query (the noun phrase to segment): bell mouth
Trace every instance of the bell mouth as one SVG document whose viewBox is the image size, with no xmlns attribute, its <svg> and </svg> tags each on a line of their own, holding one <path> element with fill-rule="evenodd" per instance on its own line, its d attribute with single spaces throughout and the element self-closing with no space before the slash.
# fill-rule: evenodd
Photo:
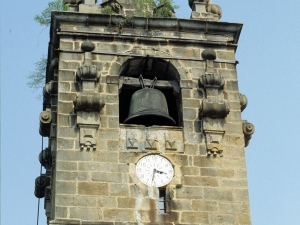
<svg viewBox="0 0 300 225">
<path fill-rule="evenodd" d="M 124 123 L 127 124 L 134 124 L 148 126 L 156 126 L 154 125 L 161 126 L 176 126 L 176 122 L 169 116 L 163 113 L 155 111 L 149 111 L 145 112 L 145 110 L 142 115 L 140 114 L 134 114 L 126 119 L 125 119 Z"/>
</svg>

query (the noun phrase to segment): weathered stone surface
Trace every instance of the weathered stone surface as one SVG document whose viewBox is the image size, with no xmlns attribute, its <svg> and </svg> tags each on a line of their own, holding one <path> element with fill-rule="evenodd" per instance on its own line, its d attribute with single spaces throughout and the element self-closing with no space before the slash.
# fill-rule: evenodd
<svg viewBox="0 0 300 225">
<path fill-rule="evenodd" d="M 70 218 L 77 218 L 82 220 L 97 221 L 101 220 L 102 218 L 102 210 L 98 208 L 93 208 L 75 207 L 71 207 L 70 210 Z"/>
<path fill-rule="evenodd" d="M 85 195 L 107 195 L 108 193 L 108 185 L 107 183 L 89 182 L 79 182 L 78 185 L 78 194 Z"/>
<path fill-rule="evenodd" d="M 217 201 L 213 201 L 197 200 L 192 200 L 192 209 L 195 211 L 201 211 L 212 212 L 216 211 L 216 210 L 218 206 L 218 202 Z"/>
<path fill-rule="evenodd" d="M 178 189 L 176 189 L 176 198 L 181 199 L 201 199 L 203 198 L 202 189 L 200 189 L 196 187 L 187 187 L 183 186 L 182 188 Z"/>
<path fill-rule="evenodd" d="M 107 221 L 135 221 L 134 212 L 133 210 L 127 209 L 105 209 L 103 212 L 103 219 Z"/>
<path fill-rule="evenodd" d="M 192 223 L 209 224 L 209 215 L 208 213 L 200 212 L 183 212 L 181 216 L 181 222 L 184 223 L 188 223 L 188 224 Z"/>
<path fill-rule="evenodd" d="M 135 208 L 136 204 L 136 198 L 119 198 L 117 199 L 118 205 L 117 204 L 118 208 Z"/>
<path fill-rule="evenodd" d="M 210 215 L 210 220 L 212 224 L 236 224 L 236 220 L 234 215 L 220 214 L 214 214 Z"/>
<path fill-rule="evenodd" d="M 232 190 L 228 189 L 221 188 L 223 189 L 217 188 L 205 188 L 203 191 L 203 195 L 204 199 L 208 200 L 223 201 L 232 201 L 233 199 L 233 195 Z"/>
</svg>

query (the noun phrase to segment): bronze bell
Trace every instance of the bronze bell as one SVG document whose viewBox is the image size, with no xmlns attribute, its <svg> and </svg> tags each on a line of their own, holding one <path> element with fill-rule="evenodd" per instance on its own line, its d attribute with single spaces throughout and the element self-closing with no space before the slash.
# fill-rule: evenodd
<svg viewBox="0 0 300 225">
<path fill-rule="evenodd" d="M 144 88 L 137 91 L 132 95 L 129 112 L 129 116 L 125 119 L 124 124 L 136 124 L 148 126 L 156 125 L 165 126 L 173 126 L 177 123 L 169 115 L 167 102 L 165 97 L 163 93 L 157 89 L 151 88 Z"/>
</svg>

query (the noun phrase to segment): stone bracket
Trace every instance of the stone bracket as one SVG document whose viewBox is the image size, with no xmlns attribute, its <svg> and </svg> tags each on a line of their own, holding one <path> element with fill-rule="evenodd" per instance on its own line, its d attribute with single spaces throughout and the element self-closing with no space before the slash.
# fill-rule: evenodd
<svg viewBox="0 0 300 225">
<path fill-rule="evenodd" d="M 225 100 L 209 101 L 211 100 L 205 99 L 202 102 L 202 104 L 200 110 L 201 115 L 205 117 L 218 118 L 222 118 L 226 117 L 229 112 L 229 105 L 227 101 Z"/>
<path fill-rule="evenodd" d="M 88 151 L 91 150 L 95 151 L 96 150 L 97 142 L 97 131 L 99 127 L 98 125 L 88 125 L 78 124 L 78 126 L 80 130 L 80 141 L 79 139 L 80 145 L 80 149 Z"/>
<path fill-rule="evenodd" d="M 252 138 L 252 134 L 255 132 L 255 128 L 253 124 L 248 122 L 249 121 L 244 120 L 243 123 L 243 130 L 245 142 L 245 146 L 246 148 L 249 144 L 250 139 Z"/>
<path fill-rule="evenodd" d="M 44 137 L 49 137 L 50 135 L 50 129 L 52 121 L 52 117 L 50 109 L 46 109 L 46 111 L 41 112 L 39 118 L 40 123 L 39 130 L 40 135 Z"/>
<path fill-rule="evenodd" d="M 82 93 L 78 93 L 74 101 L 75 109 L 78 111 L 93 111 L 100 112 L 102 108 L 104 105 L 104 101 L 101 94 L 97 93 L 84 93 L 80 92 Z"/>
<path fill-rule="evenodd" d="M 206 143 L 207 151 L 208 156 L 212 155 L 216 157 L 218 153 L 222 158 L 223 154 L 224 147 L 222 143 L 225 132 L 225 123 L 223 119 L 217 119 L 203 118 L 202 125 L 203 127 L 203 131 L 205 135 L 205 139 Z"/>
</svg>

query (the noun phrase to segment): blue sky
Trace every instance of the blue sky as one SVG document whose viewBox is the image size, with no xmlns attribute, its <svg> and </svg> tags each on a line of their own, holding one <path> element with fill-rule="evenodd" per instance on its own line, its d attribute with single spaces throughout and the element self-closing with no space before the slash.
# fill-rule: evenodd
<svg viewBox="0 0 300 225">
<path fill-rule="evenodd" d="M 299 31 L 300 23 L 300 1 L 286 1 L 278 0 L 268 1 L 214 0 L 213 2 L 221 6 L 223 10 L 222 22 L 239 22 L 244 24 L 237 51 L 239 86 L 239 90 L 248 97 L 249 105 L 243 112 L 242 117 L 255 125 L 256 131 L 246 150 L 246 154 L 252 221 L 253 225 L 300 225 L 300 152 L 298 144 L 300 131 L 300 76 L 299 71 L 300 35 Z M 38 201 L 33 195 L 34 187 L 34 180 L 39 174 L 40 165 L 38 161 L 38 155 L 41 150 L 41 137 L 38 132 L 39 123 L 38 118 L 42 108 L 42 103 L 34 98 L 39 94 L 28 88 L 26 84 L 26 77 L 34 68 L 34 64 L 42 55 L 47 53 L 47 44 L 49 40 L 49 29 L 44 30 L 32 18 L 46 7 L 48 1 L 40 0 L 28 0 L 24 2 L 1 1 L 1 134 L 1 224 L 5 225 L 36 224 L 37 205 Z M 191 11 L 186 0 L 175 0 L 176 4 L 181 6 L 177 11 L 177 17 L 184 18 L 189 18 Z M 41 201 L 40 224 L 46 224 L 44 214 L 43 203 Z"/>
</svg>

